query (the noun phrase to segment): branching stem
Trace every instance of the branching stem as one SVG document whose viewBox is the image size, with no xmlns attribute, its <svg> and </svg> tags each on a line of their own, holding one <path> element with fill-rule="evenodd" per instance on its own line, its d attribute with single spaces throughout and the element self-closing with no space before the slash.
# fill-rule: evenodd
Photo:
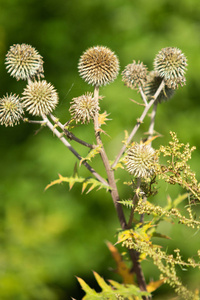
<svg viewBox="0 0 200 300">
<path fill-rule="evenodd" d="M 81 144 L 91 149 L 93 149 L 97 146 L 88 143 L 80 139 L 73 134 L 73 133 L 66 129 L 66 128 L 54 115 L 50 114 L 49 115 L 50 117 L 55 124 L 57 124 L 68 138 L 77 142 L 80 144 Z"/>
<path fill-rule="evenodd" d="M 122 147 L 113 164 L 112 167 L 113 169 L 116 166 L 119 160 L 123 154 L 126 149 L 126 145 L 129 144 L 139 128 L 144 119 L 147 114 L 149 110 L 156 100 L 158 96 L 164 87 L 165 85 L 164 80 L 163 80 L 160 85 L 156 92 L 152 98 L 153 98 L 144 109 L 144 110 L 141 116 L 138 120 L 136 124 L 128 138 L 126 144 Z"/>
<path fill-rule="evenodd" d="M 117 212 L 118 218 L 120 222 L 121 227 L 123 230 L 127 229 L 127 225 L 124 213 L 122 207 L 121 203 L 119 203 L 120 199 L 114 176 L 114 171 L 111 167 L 101 139 L 100 134 L 100 129 L 98 121 L 98 113 L 97 111 L 94 120 L 94 126 L 95 134 L 97 145 L 101 145 L 100 154 L 107 173 L 109 185 L 110 185 L 111 189 L 110 191 L 113 202 Z M 136 275 L 138 282 L 139 288 L 140 286 L 141 291 L 146 291 L 146 284 L 142 269 L 140 264 L 138 260 L 138 254 L 135 250 L 131 249 L 130 248 L 129 252 L 133 265 L 133 271 Z M 96 99 L 97 102 L 99 98 L 99 87 L 95 86 L 94 92 L 94 96 Z M 147 296 L 142 298 L 147 299 Z"/>
<path fill-rule="evenodd" d="M 49 128 L 60 140 L 79 160 L 82 160 L 82 157 L 80 155 L 71 145 L 65 138 L 55 127 L 49 120 L 46 115 L 43 114 L 42 116 L 44 121 Z M 97 179 L 102 183 L 108 186 L 109 186 L 108 182 L 97 173 L 86 161 L 83 161 L 82 163 Z"/>
</svg>

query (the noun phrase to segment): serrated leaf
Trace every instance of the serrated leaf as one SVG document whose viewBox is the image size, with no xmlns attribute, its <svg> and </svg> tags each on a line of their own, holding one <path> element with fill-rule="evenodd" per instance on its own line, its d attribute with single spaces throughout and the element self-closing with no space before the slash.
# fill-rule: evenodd
<svg viewBox="0 0 200 300">
<path fill-rule="evenodd" d="M 122 277 L 124 285 L 125 284 L 135 284 L 134 279 L 133 272 L 128 268 L 123 260 L 121 255 L 115 246 L 113 245 L 109 242 L 107 242 L 107 245 L 116 263 L 117 267 L 116 271 L 115 272 L 119 274 Z"/>
<path fill-rule="evenodd" d="M 111 120 L 111 119 L 106 118 L 111 114 L 107 114 L 106 110 L 104 113 L 100 114 L 99 113 L 98 120 L 99 126 L 107 124 L 106 123 L 106 121 Z"/>
<path fill-rule="evenodd" d="M 118 283 L 118 282 L 111 280 L 109 280 L 110 284 L 115 288 L 115 293 L 120 294 L 122 296 L 126 297 L 130 297 L 130 299 L 135 299 L 135 297 L 138 297 L 138 300 L 142 299 L 142 296 L 150 296 L 150 294 L 149 292 L 141 291 L 137 286 L 130 284 L 126 284 L 126 285 Z"/>
<path fill-rule="evenodd" d="M 165 283 L 166 278 L 156 281 L 151 281 L 147 286 L 147 291 L 151 293 L 152 292 L 159 288 L 161 285 Z"/>
<path fill-rule="evenodd" d="M 142 300 L 142 296 L 148 296 L 151 294 L 147 292 L 141 292 L 139 288 L 132 284 L 121 284 L 112 280 L 107 281 L 111 284 L 107 284 L 101 276 L 95 272 L 94 271 L 94 275 L 98 283 L 102 290 L 102 291 L 98 293 L 94 290 L 89 287 L 85 282 L 85 281 L 80 278 L 77 278 L 82 288 L 85 291 L 86 295 L 81 299 L 86 300 L 95 300 L 99 299 L 104 300 L 116 300 L 116 295 L 119 295 L 127 298 L 133 300 L 133 299 Z"/>
<path fill-rule="evenodd" d="M 69 185 L 70 191 L 76 182 L 77 183 L 81 183 L 83 184 L 82 188 L 82 192 L 84 192 L 87 187 L 91 185 L 91 186 L 87 192 L 88 193 L 94 189 L 95 187 L 98 190 L 103 188 L 107 190 L 106 191 L 110 190 L 110 188 L 109 186 L 102 183 L 96 179 L 94 178 L 85 178 L 76 176 L 74 177 L 63 177 L 63 176 L 59 174 L 59 178 L 53 181 L 45 187 L 45 190 L 54 185 L 63 183 L 64 182 L 68 183 Z"/>
<path fill-rule="evenodd" d="M 105 291 L 112 291 L 111 285 L 110 287 L 105 281 L 98 273 L 94 272 L 93 273 L 97 282 L 104 292 Z"/>
<path fill-rule="evenodd" d="M 95 148 L 90 151 L 86 157 L 81 159 L 79 163 L 79 167 L 83 162 L 83 161 L 87 161 L 87 160 L 91 161 L 92 157 L 93 159 L 98 153 L 99 155 L 100 150 L 102 147 L 102 145 L 99 145 L 95 147 Z"/>
<path fill-rule="evenodd" d="M 82 279 L 78 277 L 77 278 L 77 279 L 82 288 L 86 294 L 89 293 L 90 295 L 94 295 L 94 297 L 97 293 L 94 289 L 90 288 L 90 286 Z M 85 298 L 84 296 L 83 300 Z"/>
<path fill-rule="evenodd" d="M 118 241 L 115 243 L 117 244 L 121 243 L 125 241 L 130 238 L 133 238 L 134 236 L 134 232 L 131 228 L 130 230 L 126 230 L 119 232 L 118 237 Z"/>
</svg>

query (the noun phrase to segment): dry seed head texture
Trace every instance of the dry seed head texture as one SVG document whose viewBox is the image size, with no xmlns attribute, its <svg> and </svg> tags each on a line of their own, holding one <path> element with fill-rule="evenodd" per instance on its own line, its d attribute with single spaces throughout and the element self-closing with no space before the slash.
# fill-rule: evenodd
<svg viewBox="0 0 200 300">
<path fill-rule="evenodd" d="M 89 123 L 92 118 L 93 120 L 95 115 L 100 109 L 100 108 L 98 104 L 98 101 L 95 100 L 92 93 L 85 93 L 87 94 L 72 99 L 71 105 L 69 110 L 73 118 L 75 119 L 76 123 L 78 122 L 85 123 Z"/>
<path fill-rule="evenodd" d="M 159 87 L 163 79 L 163 78 L 159 76 L 158 72 L 154 71 L 152 71 L 148 73 L 146 85 L 145 83 L 144 88 L 144 92 L 148 99 L 149 100 L 151 100 L 154 95 Z M 165 85 L 164 89 L 162 90 L 158 96 L 156 101 L 160 103 L 168 100 L 174 95 L 175 90 Z"/>
<path fill-rule="evenodd" d="M 139 60 L 137 64 L 135 60 L 134 60 L 132 64 L 129 64 L 127 65 L 122 73 L 122 81 L 124 82 L 126 86 L 131 88 L 133 89 L 137 89 L 139 85 L 140 86 L 144 86 L 145 83 L 147 79 L 147 67 L 141 62 Z"/>
<path fill-rule="evenodd" d="M 19 96 L 16 95 L 11 93 L 10 95 L 2 96 L 4 97 L 0 99 L 0 124 L 2 125 L 9 126 L 13 126 L 18 124 L 24 113 L 22 104 L 20 101 L 20 100 Z"/>
<path fill-rule="evenodd" d="M 54 86 L 44 80 L 43 81 L 39 81 L 29 82 L 29 83 L 24 90 L 22 99 L 23 101 L 24 106 L 29 113 L 33 115 L 39 116 L 43 114 L 47 115 L 52 112 L 55 108 L 58 102 L 58 95 Z"/>
<path fill-rule="evenodd" d="M 128 172 L 136 177 L 146 178 L 151 176 L 154 172 L 155 161 L 156 161 L 155 151 L 152 147 L 148 145 L 135 143 L 132 147 L 128 149 L 126 157 L 126 165 Z"/>
<path fill-rule="evenodd" d="M 154 62 L 154 70 L 158 72 L 160 76 L 160 77 L 164 78 L 166 85 L 170 88 L 177 89 L 179 84 L 182 86 L 186 83 L 185 74 L 187 67 L 187 59 L 180 49 L 172 47 L 166 47 L 168 48 L 163 48 L 156 56 Z"/>
<path fill-rule="evenodd" d="M 119 62 L 117 57 L 109 48 L 101 46 L 98 46 L 90 48 L 84 52 L 79 61 L 78 67 L 80 76 L 89 84 L 93 85 L 94 86 L 102 86 L 114 81 L 116 78 L 119 72 Z"/>
<path fill-rule="evenodd" d="M 37 50 L 30 45 L 24 44 L 13 44 L 15 45 L 11 46 L 6 56 L 5 63 L 7 65 L 6 68 L 10 74 L 10 75 L 14 77 L 18 80 L 23 79 L 21 80 L 26 80 L 36 76 L 40 77 L 44 77 L 43 72 L 43 61 L 42 57 L 37 51 Z"/>
</svg>

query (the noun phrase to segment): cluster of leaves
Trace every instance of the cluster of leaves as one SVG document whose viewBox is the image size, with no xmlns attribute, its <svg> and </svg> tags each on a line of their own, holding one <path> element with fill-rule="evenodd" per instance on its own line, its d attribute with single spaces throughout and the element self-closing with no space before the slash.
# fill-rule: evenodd
<svg viewBox="0 0 200 300">
<path fill-rule="evenodd" d="M 187 199 L 199 201 L 199 184 L 194 173 L 190 168 L 188 162 L 191 157 L 192 152 L 195 148 L 190 148 L 189 144 L 180 143 L 175 133 L 170 133 L 172 138 L 168 146 L 161 146 L 157 153 L 161 160 L 161 155 L 169 157 L 165 165 L 157 163 L 156 170 L 156 175 L 151 179 L 144 179 L 137 189 L 133 181 L 125 184 L 135 188 L 135 195 L 137 195 L 136 199 L 122 200 L 120 203 L 131 209 L 133 221 L 130 229 L 120 231 L 118 235 L 118 239 L 117 243 L 128 249 L 134 249 L 138 254 L 140 262 L 148 258 L 150 258 L 158 269 L 160 273 L 160 280 L 151 282 L 147 286 L 147 290 L 150 294 L 161 285 L 165 283 L 170 285 L 181 299 L 190 300 L 199 300 L 198 291 L 194 292 L 189 291 L 183 284 L 177 273 L 177 266 L 182 269 L 186 269 L 190 267 L 200 269 L 200 250 L 197 251 L 197 261 L 190 257 L 186 261 L 181 258 L 180 249 L 174 249 L 174 254 L 167 254 L 166 250 L 159 245 L 153 243 L 153 238 L 158 237 L 168 239 L 171 238 L 157 231 L 158 226 L 160 222 L 165 221 L 173 223 L 176 219 L 179 223 L 197 230 L 200 228 L 200 220 L 196 219 L 191 207 L 192 202 L 186 206 L 185 211 L 181 212 L 180 207 Z M 109 243 L 107 244 L 117 265 L 116 271 L 122 278 L 122 284 L 116 283 L 109 281 L 110 285 L 106 283 L 99 275 L 95 274 L 96 279 L 102 290 L 100 294 L 88 287 L 85 282 L 79 279 L 79 282 L 86 293 L 85 299 L 95 299 L 95 297 L 99 299 L 117 299 L 118 294 L 121 298 L 118 299 L 141 299 L 142 295 L 137 293 L 137 286 L 134 279 L 134 275 L 126 265 L 118 251 L 114 246 Z M 179 184 L 186 192 L 172 200 L 169 195 L 167 198 L 167 203 L 165 207 L 154 204 L 146 199 L 158 192 L 156 178 L 163 180 L 170 184 Z M 145 214 L 151 216 L 150 221 L 143 222 Z M 136 212 L 140 218 L 135 217 Z"/>
<path fill-rule="evenodd" d="M 161 154 L 168 158 L 167 165 L 163 165 L 159 166 L 159 170 L 157 172 L 160 178 L 165 180 L 168 184 L 177 184 L 188 191 L 190 195 L 192 201 L 200 200 L 200 184 L 196 178 L 195 172 L 192 171 L 188 162 L 191 158 L 192 152 L 196 149 L 194 146 L 190 148 L 189 144 L 184 145 L 183 143 L 180 143 L 175 133 L 174 132 L 170 132 L 173 141 L 170 141 L 168 146 L 161 146 L 158 152 L 160 156 Z"/>
</svg>

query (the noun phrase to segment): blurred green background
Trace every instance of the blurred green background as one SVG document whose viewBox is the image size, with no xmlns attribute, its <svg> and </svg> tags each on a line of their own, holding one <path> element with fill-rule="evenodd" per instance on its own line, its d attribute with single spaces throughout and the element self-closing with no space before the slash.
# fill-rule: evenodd
<svg viewBox="0 0 200 300">
<path fill-rule="evenodd" d="M 75 276 L 81 277 L 95 288 L 92 272 L 93 269 L 106 278 L 116 278 L 110 270 L 114 265 L 105 243 L 106 239 L 116 243 L 116 229 L 119 225 L 110 196 L 102 191 L 92 191 L 89 195 L 81 194 L 81 187 L 77 185 L 70 192 L 67 185 L 55 186 L 44 192 L 45 186 L 58 177 L 58 173 L 69 177 L 72 173 L 76 160 L 52 134 L 47 128 L 38 131 L 39 126 L 31 124 L 22 124 L 13 128 L 0 127 L 0 165 L 1 169 L 0 178 L 0 300 L 64 300 L 73 298 L 80 299 L 83 295 Z M 102 45 L 109 47 L 118 55 L 122 71 L 133 59 L 143 61 L 151 71 L 155 56 L 161 48 L 171 46 L 180 48 L 188 59 L 187 85 L 177 91 L 173 99 L 159 106 L 155 129 L 164 136 L 154 142 L 154 147 L 167 143 L 170 130 L 175 131 L 182 142 L 197 146 L 191 164 L 199 179 L 200 145 L 200 107 L 199 102 L 200 86 L 199 82 L 200 68 L 200 9 L 199 0 L 182 0 L 178 1 L 162 0 L 143 0 L 139 1 L 123 0 L 55 0 L 0 0 L 0 97 L 9 92 L 20 94 L 25 86 L 25 82 L 17 82 L 7 74 L 4 63 L 5 55 L 11 45 L 15 43 L 27 43 L 36 48 L 43 57 L 46 80 L 52 83 L 59 92 L 60 101 L 55 113 L 64 123 L 70 116 L 68 110 L 71 99 L 93 89 L 78 76 L 77 65 L 80 56 L 89 46 Z M 111 119 L 104 128 L 109 135 L 104 137 L 109 157 L 112 161 L 120 149 L 125 129 L 130 131 L 142 110 L 128 99 L 139 100 L 139 95 L 122 84 L 121 74 L 114 83 L 101 89 L 100 93 L 105 96 L 102 102 L 102 113 L 105 109 L 110 115 Z M 178 225 L 174 228 L 170 225 L 163 224 L 163 231 L 172 237 L 172 241 L 161 241 L 170 250 L 173 246 L 181 249 L 184 257 L 192 255 L 198 247 L 199 234 Z M 183 282 L 191 288 L 199 287 L 199 272 L 193 270 L 184 272 Z M 76 135 L 93 143 L 92 127 L 84 125 L 75 129 Z M 165 204 L 168 193 L 173 198 L 180 192 L 176 187 L 175 190 L 163 185 L 158 200 Z M 159 279 L 157 270 L 147 261 L 144 266 L 147 281 Z M 169 299 L 171 291 L 168 286 L 162 286 L 154 299 Z M 135 137 L 138 142 L 148 127 L 149 122 L 148 117 Z M 120 188 L 122 199 L 130 197 L 130 192 Z M 117 177 L 121 178 L 119 186 L 126 176 L 124 172 L 118 172 Z M 88 176 L 88 171 L 81 168 L 80 175 Z M 87 149 L 80 148 L 80 154 L 87 156 Z M 96 168 L 103 174 L 102 166 L 97 162 Z"/>
</svg>

